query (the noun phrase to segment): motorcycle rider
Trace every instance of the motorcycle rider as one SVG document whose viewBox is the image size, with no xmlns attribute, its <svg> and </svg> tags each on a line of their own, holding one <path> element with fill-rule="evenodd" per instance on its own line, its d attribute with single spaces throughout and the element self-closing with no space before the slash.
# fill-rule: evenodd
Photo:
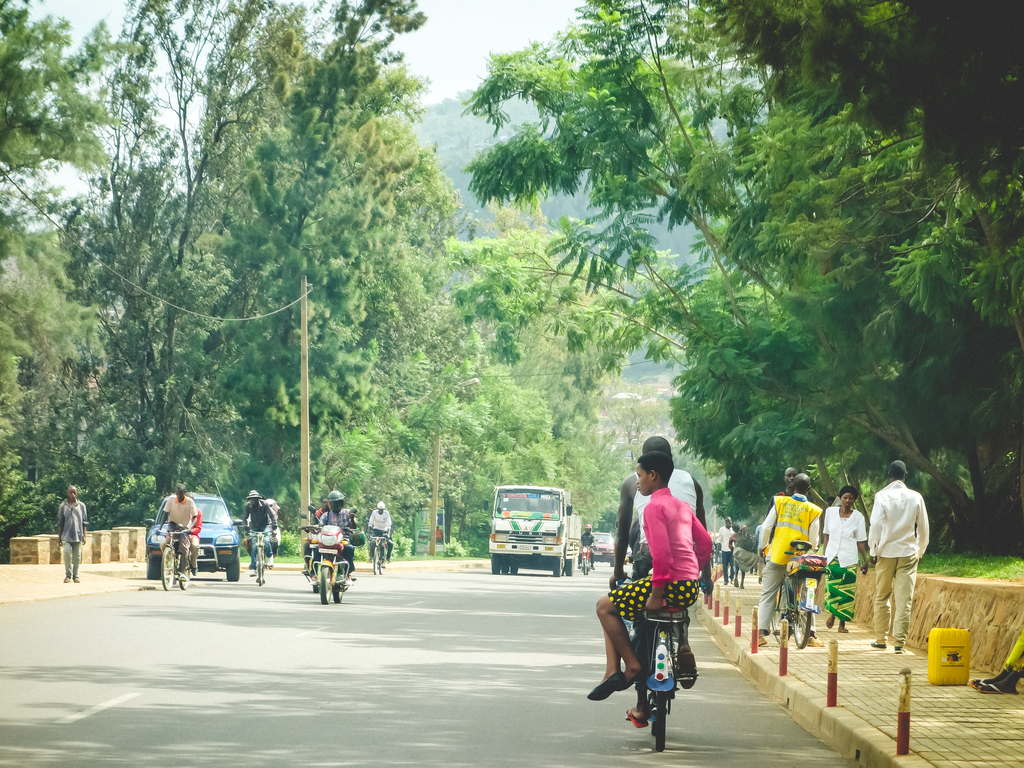
<svg viewBox="0 0 1024 768">
<path fill-rule="evenodd" d="M 248 525 L 250 531 L 263 531 L 267 534 L 264 540 L 264 553 L 268 558 L 271 554 L 270 534 L 277 526 L 276 520 L 269 506 L 258 491 L 250 490 L 241 518 L 243 524 Z M 256 577 L 256 553 L 255 540 L 253 539 L 250 546 L 250 563 L 249 570 L 252 577 Z"/>
<path fill-rule="evenodd" d="M 350 542 L 354 540 L 352 535 L 355 531 L 355 518 L 351 510 L 343 508 L 344 496 L 340 491 L 334 490 L 328 495 L 329 505 L 328 510 L 319 516 L 319 524 L 323 526 L 333 525 L 340 527 Z M 354 544 L 350 543 L 342 547 L 342 558 L 348 565 L 348 573 L 346 577 L 346 583 L 350 585 L 355 579 L 354 574 Z"/>
<path fill-rule="evenodd" d="M 581 548 L 591 548 L 591 566 L 592 564 L 592 549 L 594 542 L 594 538 L 591 524 L 586 524 L 580 540 L 581 542 Z M 583 553 L 581 551 L 581 558 L 583 557 Z"/>
<path fill-rule="evenodd" d="M 386 537 L 387 541 L 387 552 L 386 559 L 388 564 L 390 564 L 393 547 L 392 534 L 392 529 L 393 525 L 389 511 L 386 508 L 385 501 L 379 501 L 376 508 L 369 514 L 368 524 L 370 535 L 376 537 Z"/>
</svg>

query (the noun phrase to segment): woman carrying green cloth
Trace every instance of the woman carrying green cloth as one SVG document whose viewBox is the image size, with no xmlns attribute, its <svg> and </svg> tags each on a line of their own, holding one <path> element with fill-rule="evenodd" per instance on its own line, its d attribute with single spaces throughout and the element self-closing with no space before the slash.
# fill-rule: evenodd
<svg viewBox="0 0 1024 768">
<path fill-rule="evenodd" d="M 827 578 L 827 588 L 825 607 L 830 614 L 825 625 L 831 629 L 838 617 L 839 621 L 838 633 L 848 633 L 844 623 L 853 619 L 856 582 L 856 567 L 860 559 L 862 572 L 866 574 L 869 557 L 867 546 L 867 532 L 863 514 L 852 507 L 858 495 L 856 489 L 851 486 L 844 486 L 839 494 L 840 505 L 827 508 L 824 514 L 823 541 L 824 555 L 829 564 Z"/>
</svg>

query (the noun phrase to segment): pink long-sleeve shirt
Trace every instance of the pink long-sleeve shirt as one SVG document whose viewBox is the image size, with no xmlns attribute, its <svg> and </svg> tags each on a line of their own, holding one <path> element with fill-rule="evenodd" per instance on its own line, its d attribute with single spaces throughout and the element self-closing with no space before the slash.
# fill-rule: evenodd
<svg viewBox="0 0 1024 768">
<path fill-rule="evenodd" d="M 653 563 L 652 584 L 659 587 L 673 581 L 698 579 L 700 570 L 697 554 L 695 553 L 692 529 L 694 520 L 693 510 L 688 503 L 673 496 L 667 487 L 655 491 L 644 510 L 643 524 Z"/>
</svg>

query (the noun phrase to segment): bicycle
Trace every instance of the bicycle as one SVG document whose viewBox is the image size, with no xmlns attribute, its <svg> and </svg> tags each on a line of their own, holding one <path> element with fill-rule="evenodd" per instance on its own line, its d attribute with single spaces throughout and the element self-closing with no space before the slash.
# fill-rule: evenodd
<svg viewBox="0 0 1024 768">
<path fill-rule="evenodd" d="M 646 670 L 651 674 L 646 681 L 648 698 L 649 717 L 655 742 L 655 751 L 662 752 L 665 748 L 667 719 L 681 680 L 684 688 L 691 688 L 696 679 L 696 671 L 680 669 L 678 662 L 678 647 L 688 645 L 689 609 L 669 607 L 656 611 L 646 611 L 634 625 L 635 650 L 640 658 L 647 660 Z"/>
<path fill-rule="evenodd" d="M 788 551 L 784 554 L 794 557 L 787 566 L 787 572 L 776 594 L 775 607 L 770 617 L 770 630 L 773 635 L 779 636 L 782 620 L 787 619 L 797 647 L 804 650 L 812 634 L 813 615 L 821 612 L 819 607 L 815 604 L 816 590 L 820 588 L 819 582 L 827 566 L 823 556 L 808 554 L 813 547 L 809 541 L 795 540 L 789 543 L 793 551 Z M 814 583 L 808 584 L 811 579 Z"/>
<path fill-rule="evenodd" d="M 267 568 L 265 550 L 266 544 L 265 535 L 265 531 L 259 531 L 253 532 L 251 528 L 249 532 L 250 540 L 250 546 L 255 547 L 256 551 L 255 558 L 255 566 L 257 585 L 262 586 L 266 583 L 265 574 Z"/>
<path fill-rule="evenodd" d="M 386 536 L 371 536 L 370 553 L 370 558 L 374 575 L 382 575 L 384 570 L 387 550 L 387 544 L 388 540 Z"/>
<path fill-rule="evenodd" d="M 181 541 L 192 534 L 188 529 L 180 529 L 168 533 L 163 537 L 161 565 L 162 585 L 166 592 L 176 585 L 183 591 L 187 589 L 190 577 L 190 565 L 188 557 L 181 549 Z"/>
</svg>

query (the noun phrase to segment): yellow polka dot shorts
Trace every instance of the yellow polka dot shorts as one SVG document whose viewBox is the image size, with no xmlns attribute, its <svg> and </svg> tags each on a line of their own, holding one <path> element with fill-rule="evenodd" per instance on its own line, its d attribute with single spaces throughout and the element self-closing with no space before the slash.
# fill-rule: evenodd
<svg viewBox="0 0 1024 768">
<path fill-rule="evenodd" d="M 634 621 L 644 610 L 652 588 L 651 577 L 646 577 L 637 581 L 623 585 L 609 593 L 609 597 L 623 619 L 629 621 Z M 665 607 L 686 608 L 696 602 L 699 594 L 699 582 L 695 580 L 681 580 L 667 583 L 663 594 Z"/>
</svg>

